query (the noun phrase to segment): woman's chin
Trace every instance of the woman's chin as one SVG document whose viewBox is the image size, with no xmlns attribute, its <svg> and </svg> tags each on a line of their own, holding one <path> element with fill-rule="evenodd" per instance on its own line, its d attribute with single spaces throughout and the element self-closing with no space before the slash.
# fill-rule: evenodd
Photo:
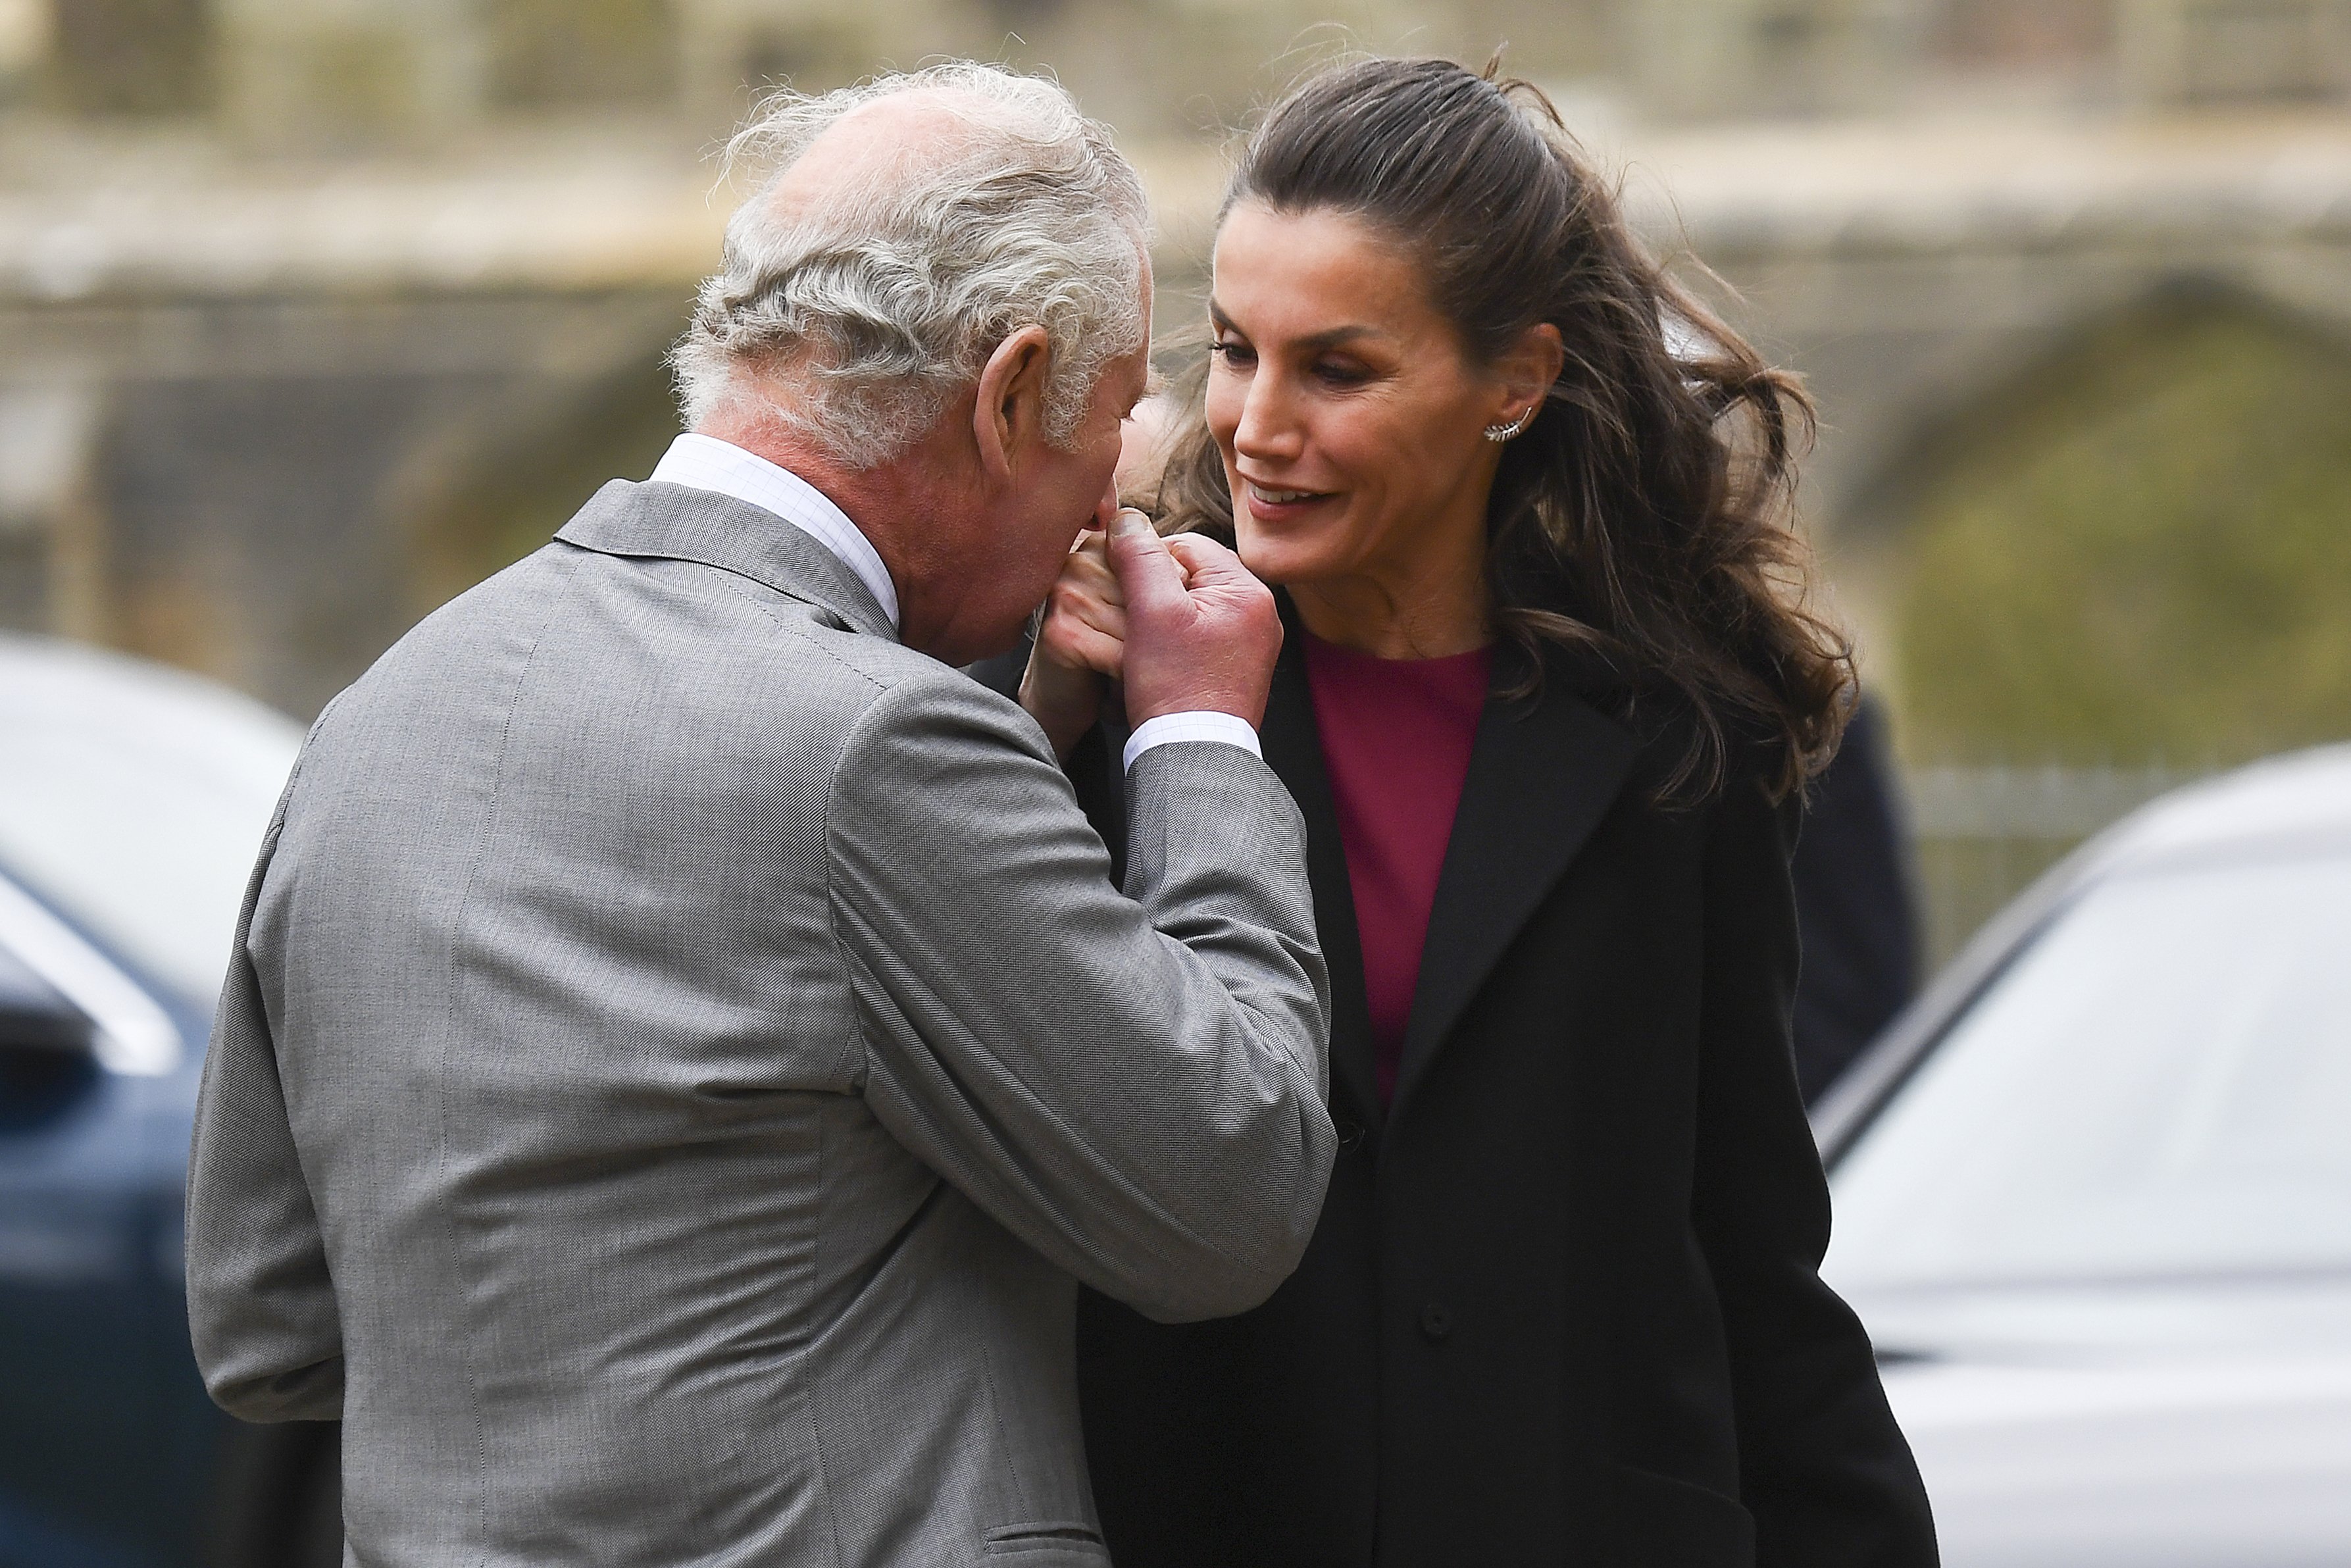
<svg viewBox="0 0 2351 1568">
<path fill-rule="evenodd" d="M 1293 542 L 1250 532 L 1244 528 L 1238 534 L 1237 554 L 1252 574 L 1271 586 L 1287 587 L 1302 580 L 1309 580 L 1319 574 L 1316 552 L 1301 549 Z"/>
</svg>

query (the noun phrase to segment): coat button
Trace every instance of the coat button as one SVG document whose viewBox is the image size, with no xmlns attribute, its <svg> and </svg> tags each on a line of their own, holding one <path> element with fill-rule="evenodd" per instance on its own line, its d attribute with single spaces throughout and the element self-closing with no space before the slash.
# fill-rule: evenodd
<svg viewBox="0 0 2351 1568">
<path fill-rule="evenodd" d="M 1419 1318 L 1419 1326 L 1425 1337 L 1432 1343 L 1439 1343 L 1447 1339 L 1452 1331 L 1452 1322 L 1449 1312 L 1441 1305 L 1430 1302 L 1422 1309 Z"/>
</svg>

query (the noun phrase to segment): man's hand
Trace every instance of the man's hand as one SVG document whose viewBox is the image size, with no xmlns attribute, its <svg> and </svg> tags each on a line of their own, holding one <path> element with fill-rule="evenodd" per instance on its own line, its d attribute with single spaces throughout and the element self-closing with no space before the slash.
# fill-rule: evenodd
<svg viewBox="0 0 2351 1568">
<path fill-rule="evenodd" d="M 1166 714 L 1205 710 L 1233 714 L 1255 727 L 1260 725 L 1283 632 L 1272 596 L 1231 551 L 1203 537 L 1180 534 L 1162 539 L 1141 512 L 1128 509 L 1118 512 L 1110 530 L 1106 554 L 1124 599 L 1123 670 L 1128 719 L 1134 727 Z"/>
</svg>

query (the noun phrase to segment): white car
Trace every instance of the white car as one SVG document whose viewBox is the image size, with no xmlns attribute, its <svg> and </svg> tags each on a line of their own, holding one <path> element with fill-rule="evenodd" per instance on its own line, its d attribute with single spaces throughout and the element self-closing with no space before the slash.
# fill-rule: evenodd
<svg viewBox="0 0 2351 1568">
<path fill-rule="evenodd" d="M 1823 1271 L 1865 1320 L 1935 1504 L 1948 1568 L 2316 1568 L 2351 1564 L 2351 745 L 2281 758 L 2165 797 L 2083 848 L 1998 918 L 1823 1102 L 1814 1120 L 1834 1194 L 1837 1231 Z"/>
</svg>

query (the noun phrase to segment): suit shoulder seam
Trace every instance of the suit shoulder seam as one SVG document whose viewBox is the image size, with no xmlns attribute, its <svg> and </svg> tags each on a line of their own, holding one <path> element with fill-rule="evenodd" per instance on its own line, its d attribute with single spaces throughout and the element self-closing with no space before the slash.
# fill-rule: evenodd
<svg viewBox="0 0 2351 1568">
<path fill-rule="evenodd" d="M 874 688 L 877 694 L 892 689 L 892 684 L 849 660 L 802 628 L 792 624 L 776 613 L 775 609 L 749 592 L 737 576 L 716 568 L 725 586 L 759 613 L 774 622 L 779 630 L 824 657 L 841 670 Z"/>
</svg>

